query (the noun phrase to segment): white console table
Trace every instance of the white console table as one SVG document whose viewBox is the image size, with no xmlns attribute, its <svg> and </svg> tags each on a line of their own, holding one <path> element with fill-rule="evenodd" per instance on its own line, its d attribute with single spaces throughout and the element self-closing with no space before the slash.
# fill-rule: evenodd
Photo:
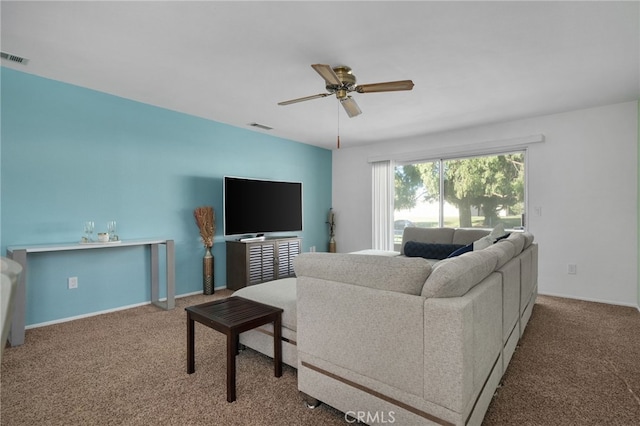
<svg viewBox="0 0 640 426">
<path fill-rule="evenodd" d="M 23 269 L 16 289 L 15 300 L 15 305 L 9 339 L 11 346 L 24 344 L 26 304 L 26 287 L 28 272 L 27 263 L 28 253 L 34 253 L 100 249 L 115 249 L 120 247 L 141 246 L 149 246 L 151 253 L 151 303 L 169 311 L 175 307 L 175 249 L 173 240 L 157 239 L 141 239 L 139 240 L 123 240 L 118 243 L 75 243 L 16 246 L 7 247 L 7 257 L 19 263 Z M 159 299 L 159 245 L 166 245 L 166 301 L 162 302 Z"/>
</svg>

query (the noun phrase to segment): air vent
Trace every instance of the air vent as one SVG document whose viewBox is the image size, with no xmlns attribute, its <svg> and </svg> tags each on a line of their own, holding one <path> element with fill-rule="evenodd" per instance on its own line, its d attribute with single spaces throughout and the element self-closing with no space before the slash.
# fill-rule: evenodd
<svg viewBox="0 0 640 426">
<path fill-rule="evenodd" d="M 255 123 L 249 123 L 250 126 L 259 128 L 265 130 L 272 130 L 273 128 L 268 126 L 257 123 L 253 122 Z"/>
<path fill-rule="evenodd" d="M 0 52 L 0 57 L 7 60 L 25 65 L 28 63 L 29 59 L 18 56 L 10 53 L 4 52 Z"/>
</svg>

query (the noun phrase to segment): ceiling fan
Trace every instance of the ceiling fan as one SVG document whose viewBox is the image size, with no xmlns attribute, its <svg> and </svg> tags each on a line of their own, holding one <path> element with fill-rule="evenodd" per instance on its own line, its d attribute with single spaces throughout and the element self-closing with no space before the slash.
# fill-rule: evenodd
<svg viewBox="0 0 640 426">
<path fill-rule="evenodd" d="M 363 93 L 367 93 L 412 90 L 414 83 L 410 80 L 406 80 L 378 83 L 359 85 L 356 84 L 356 76 L 352 74 L 351 68 L 347 66 L 339 66 L 332 68 L 331 66 L 323 64 L 314 64 L 310 66 L 325 80 L 327 93 L 322 93 L 281 102 L 277 105 L 286 105 L 329 96 L 334 93 L 344 108 L 349 117 L 354 117 L 361 114 L 362 112 L 354 99 L 348 93 L 352 92 Z"/>
</svg>

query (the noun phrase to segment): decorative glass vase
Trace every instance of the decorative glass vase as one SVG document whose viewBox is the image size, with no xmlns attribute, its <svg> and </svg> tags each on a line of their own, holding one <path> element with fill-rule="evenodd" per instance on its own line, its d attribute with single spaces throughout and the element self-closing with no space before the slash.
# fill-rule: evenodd
<svg viewBox="0 0 640 426">
<path fill-rule="evenodd" d="M 336 253 L 336 242 L 333 236 L 332 235 L 329 241 L 329 247 L 328 249 L 329 253 Z"/>
<path fill-rule="evenodd" d="M 211 252 L 211 248 L 206 246 L 206 251 L 203 260 L 203 294 L 210 295 L 214 293 L 214 257 Z"/>
</svg>

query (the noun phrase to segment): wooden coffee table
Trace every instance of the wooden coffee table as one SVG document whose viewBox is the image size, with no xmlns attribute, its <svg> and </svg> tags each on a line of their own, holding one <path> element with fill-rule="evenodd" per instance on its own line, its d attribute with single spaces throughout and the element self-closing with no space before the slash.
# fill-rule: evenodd
<svg viewBox="0 0 640 426">
<path fill-rule="evenodd" d="M 187 315 L 187 373 L 191 374 L 195 371 L 194 342 L 194 320 L 227 335 L 227 401 L 232 402 L 236 400 L 236 356 L 238 352 L 239 334 L 268 323 L 273 322 L 274 334 L 274 377 L 281 377 L 282 373 L 281 317 L 282 309 L 235 296 L 185 308 Z"/>
</svg>

